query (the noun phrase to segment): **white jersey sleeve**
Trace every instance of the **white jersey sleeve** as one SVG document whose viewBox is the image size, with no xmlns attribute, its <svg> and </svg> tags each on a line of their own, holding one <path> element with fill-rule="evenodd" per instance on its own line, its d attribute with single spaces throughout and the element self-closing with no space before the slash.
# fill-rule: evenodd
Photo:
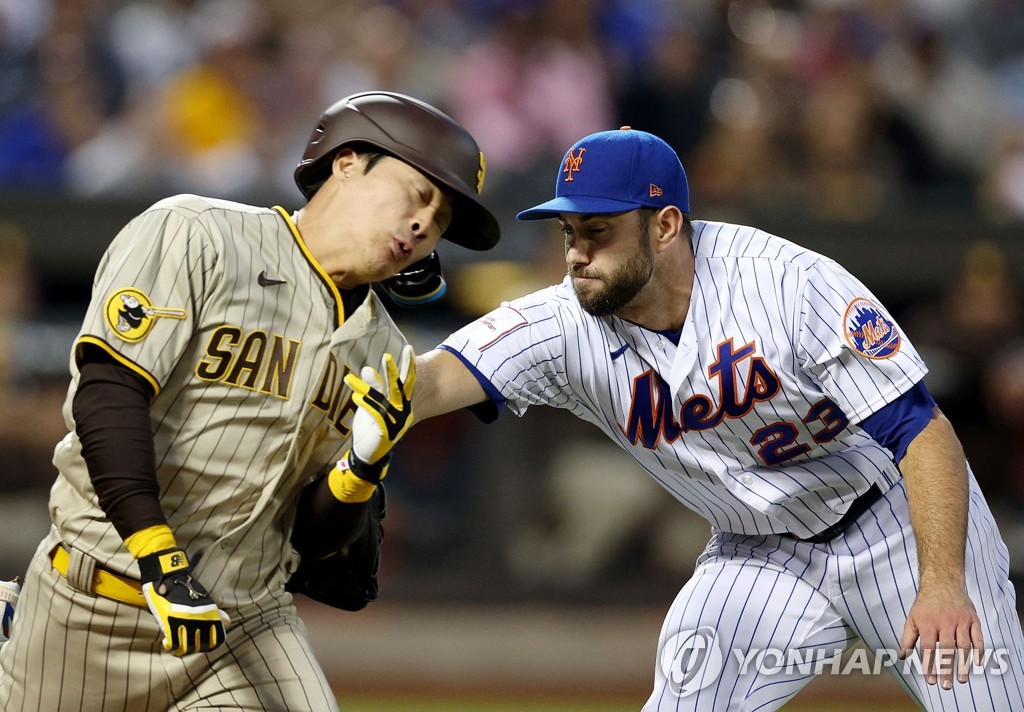
<svg viewBox="0 0 1024 712">
<path fill-rule="evenodd" d="M 921 358 L 891 315 L 864 285 L 833 260 L 822 259 L 808 268 L 799 306 L 797 356 L 801 369 L 816 381 L 852 422 L 858 423 L 897 398 L 925 376 L 927 369 Z"/>
<path fill-rule="evenodd" d="M 193 326 L 207 294 L 215 284 L 216 253 L 211 238 L 194 211 L 183 207 L 179 198 L 170 198 L 154 205 L 129 223 L 115 238 L 104 255 L 97 271 L 90 302 L 72 359 L 72 372 L 77 373 L 77 354 L 83 344 L 92 344 L 101 348 L 148 380 L 156 392 L 160 391 L 193 336 Z"/>
<path fill-rule="evenodd" d="M 492 400 L 499 404 L 506 404 L 516 415 L 523 415 L 529 406 L 542 404 L 573 409 L 572 402 L 577 401 L 567 378 L 565 334 L 573 331 L 562 324 L 565 317 L 548 300 L 554 291 L 552 287 L 505 304 L 450 335 L 441 346 L 459 357 L 474 373 Z"/>
</svg>

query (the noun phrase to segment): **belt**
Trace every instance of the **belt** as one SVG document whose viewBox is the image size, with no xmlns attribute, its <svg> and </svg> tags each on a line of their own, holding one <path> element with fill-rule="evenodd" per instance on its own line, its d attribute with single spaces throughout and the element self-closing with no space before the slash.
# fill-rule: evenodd
<svg viewBox="0 0 1024 712">
<path fill-rule="evenodd" d="M 143 608 L 148 607 L 139 581 L 121 575 L 96 566 L 93 571 L 87 592 L 119 602 Z M 51 554 L 51 561 L 54 569 L 67 579 L 71 558 L 71 554 L 64 545 L 58 544 Z"/>
<path fill-rule="evenodd" d="M 805 538 L 795 537 L 799 540 L 812 543 L 823 543 L 831 540 L 843 532 L 857 519 L 883 496 L 878 486 L 873 484 L 866 492 L 855 500 L 845 514 L 838 521 L 821 532 L 810 537 Z"/>
</svg>

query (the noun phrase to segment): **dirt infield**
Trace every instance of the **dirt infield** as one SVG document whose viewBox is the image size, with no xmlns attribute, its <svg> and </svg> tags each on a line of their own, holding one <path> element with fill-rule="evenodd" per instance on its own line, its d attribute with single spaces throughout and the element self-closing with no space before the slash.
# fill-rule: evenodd
<svg viewBox="0 0 1024 712">
<path fill-rule="evenodd" d="M 299 605 L 316 652 L 346 712 L 387 712 L 412 709 L 421 712 L 555 712 L 639 710 L 649 693 L 657 638 L 664 612 L 655 608 L 407 605 L 378 601 L 359 613 L 342 612 L 304 601 Z M 889 674 L 868 677 L 857 673 L 843 677 L 824 675 L 813 681 L 786 709 L 846 712 L 916 709 Z"/>
</svg>

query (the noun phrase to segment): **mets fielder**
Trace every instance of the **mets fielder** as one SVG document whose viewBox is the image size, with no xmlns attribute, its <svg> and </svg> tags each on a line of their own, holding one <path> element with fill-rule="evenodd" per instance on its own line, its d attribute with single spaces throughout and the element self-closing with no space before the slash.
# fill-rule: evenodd
<svg viewBox="0 0 1024 712">
<path fill-rule="evenodd" d="M 520 220 L 558 218 L 564 238 L 567 275 L 562 283 L 509 302 L 457 332 L 418 362 L 414 405 L 419 418 L 471 405 L 494 412 L 503 404 L 519 416 L 535 403 L 564 408 L 599 427 L 672 495 L 711 523 L 713 536 L 665 618 L 657 655 L 654 688 L 644 710 L 769 710 L 779 708 L 858 637 L 875 653 L 878 667 L 893 671 L 914 701 L 930 710 L 1024 710 L 1024 647 L 1005 546 L 949 422 L 936 407 L 923 382 L 927 369 L 904 332 L 865 286 L 834 261 L 753 227 L 689 219 L 689 191 L 683 168 L 672 148 L 653 135 L 626 128 L 589 135 L 570 148 L 559 167 L 554 199 L 519 214 Z"/>
<path fill-rule="evenodd" d="M 323 539 L 338 540 L 366 523 L 369 501 L 386 471 L 390 447 L 411 423 L 412 353 L 371 286 L 428 257 L 441 236 L 472 249 L 490 249 L 500 237 L 496 220 L 476 199 L 483 180 L 483 157 L 472 137 L 446 115 L 409 96 L 370 91 L 346 98 L 323 113 L 294 176 L 308 203 L 296 213 L 187 195 L 162 200 L 129 223 L 113 241 L 98 267 L 90 305 L 71 358 L 72 381 L 63 414 L 70 432 L 54 451 L 59 474 L 49 497 L 53 526 L 30 564 L 14 617 L 10 641 L 0 647 L 0 708 L 6 711 L 333 710 L 338 708 L 285 585 L 300 560 L 290 540 L 301 491 L 313 482 Z"/>
</svg>

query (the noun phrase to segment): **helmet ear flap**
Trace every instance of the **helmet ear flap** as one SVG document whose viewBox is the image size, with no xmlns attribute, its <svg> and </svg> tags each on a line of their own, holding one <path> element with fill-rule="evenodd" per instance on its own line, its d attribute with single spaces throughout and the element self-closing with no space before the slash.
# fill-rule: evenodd
<svg viewBox="0 0 1024 712">
<path fill-rule="evenodd" d="M 447 283 L 441 269 L 439 257 L 435 251 L 423 259 L 410 265 L 405 269 L 379 283 L 381 288 L 394 303 L 407 308 L 420 308 L 430 306 L 444 297 L 447 292 Z"/>
</svg>

